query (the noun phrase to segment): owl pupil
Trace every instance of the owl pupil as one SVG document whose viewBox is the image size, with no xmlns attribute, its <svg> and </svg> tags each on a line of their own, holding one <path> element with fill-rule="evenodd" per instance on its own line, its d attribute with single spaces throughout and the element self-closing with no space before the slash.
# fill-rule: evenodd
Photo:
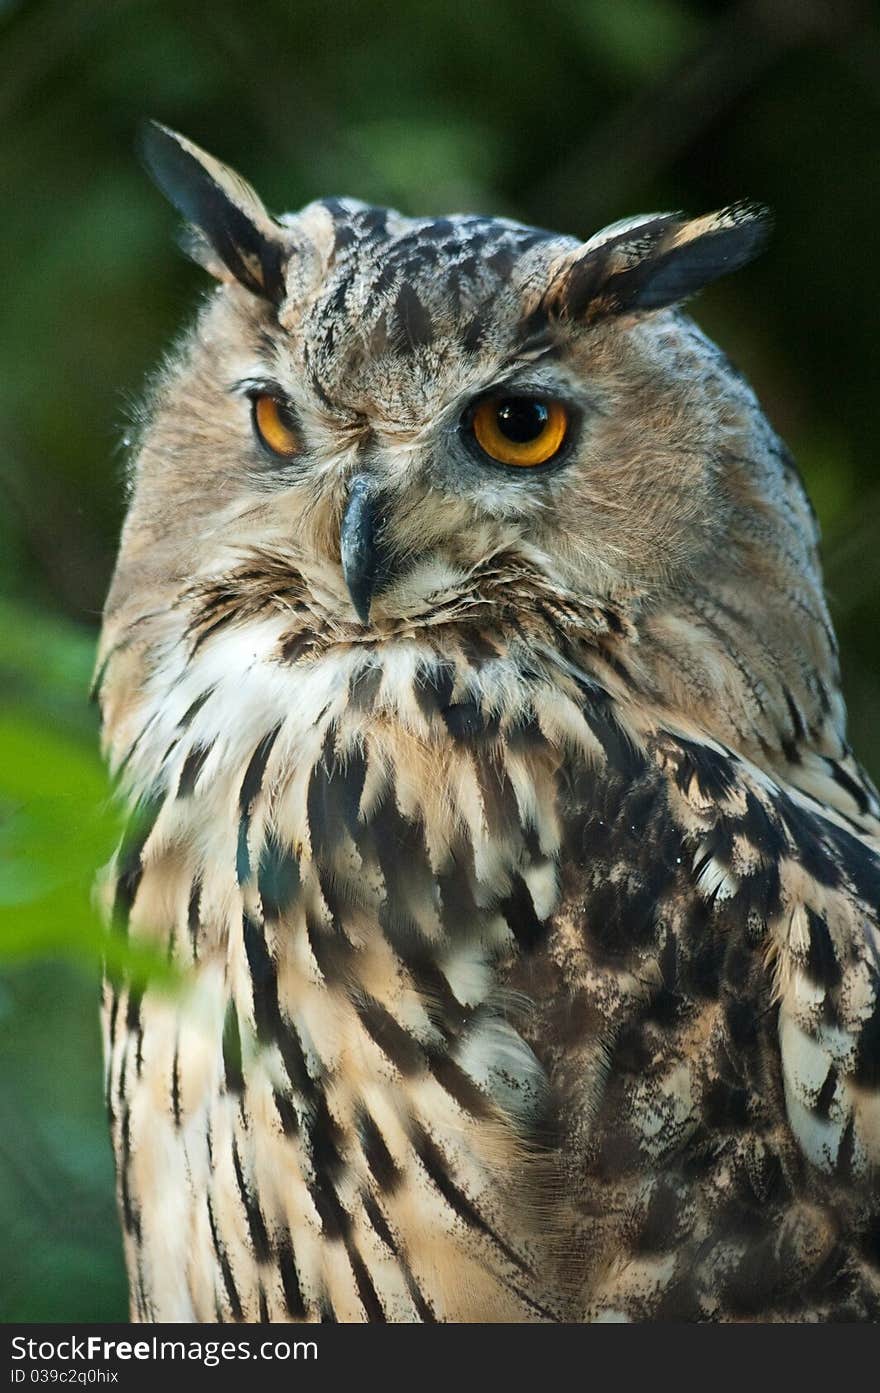
<svg viewBox="0 0 880 1393">
<path fill-rule="evenodd" d="M 547 406 L 542 402 L 526 398 L 512 398 L 501 401 L 497 409 L 497 422 L 500 432 L 510 441 L 519 444 L 531 442 L 539 437 L 548 424 L 549 414 Z"/>
</svg>

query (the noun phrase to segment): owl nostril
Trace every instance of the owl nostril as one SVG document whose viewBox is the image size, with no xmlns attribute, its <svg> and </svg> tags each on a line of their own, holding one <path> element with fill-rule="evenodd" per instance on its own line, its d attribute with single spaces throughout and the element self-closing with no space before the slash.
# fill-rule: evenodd
<svg viewBox="0 0 880 1393">
<path fill-rule="evenodd" d="M 385 521 L 385 502 L 376 489 L 374 481 L 365 475 L 358 475 L 351 482 L 340 531 L 340 552 L 343 575 L 356 613 L 364 626 L 368 623 L 373 596 L 380 584 L 387 580 L 388 570 L 382 547 L 382 537 Z"/>
</svg>

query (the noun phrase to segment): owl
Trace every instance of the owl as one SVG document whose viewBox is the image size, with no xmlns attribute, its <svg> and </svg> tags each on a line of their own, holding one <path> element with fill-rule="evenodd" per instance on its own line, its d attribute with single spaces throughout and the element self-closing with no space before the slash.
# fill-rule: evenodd
<svg viewBox="0 0 880 1393">
<path fill-rule="evenodd" d="M 110 932 L 159 949 L 181 972 L 177 992 L 115 976 L 104 987 L 106 1088 L 134 1321 L 355 1322 L 827 1321 L 880 1317 L 880 805 L 847 743 L 836 645 L 822 589 L 815 520 L 795 466 L 743 378 L 680 308 L 701 287 L 750 261 L 766 238 L 765 210 L 743 203 L 700 218 L 655 214 L 612 225 L 585 242 L 496 217 L 419 218 L 337 197 L 275 220 L 240 177 L 182 137 L 154 124 L 143 138 L 148 169 L 187 222 L 190 247 L 217 285 L 151 385 L 132 458 L 128 512 L 106 608 L 96 682 L 108 758 L 130 818 L 103 887 Z"/>
</svg>

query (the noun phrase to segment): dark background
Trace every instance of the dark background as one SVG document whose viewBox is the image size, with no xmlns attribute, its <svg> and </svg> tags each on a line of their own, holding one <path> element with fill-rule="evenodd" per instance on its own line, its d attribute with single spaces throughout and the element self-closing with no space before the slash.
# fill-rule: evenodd
<svg viewBox="0 0 880 1393">
<path fill-rule="evenodd" d="M 87 694 L 94 640 L 121 518 L 120 441 L 129 402 L 204 290 L 203 275 L 175 252 L 175 217 L 144 176 L 132 149 L 138 122 L 152 114 L 193 138 L 252 179 L 272 209 L 292 208 L 320 195 L 347 193 L 414 213 L 466 211 L 505 214 L 584 236 L 627 214 L 678 207 L 697 213 L 747 195 L 776 209 L 776 238 L 762 261 L 704 295 L 694 313 L 747 373 L 800 462 L 824 529 L 826 574 L 841 642 L 854 745 L 875 775 L 880 771 L 880 636 L 875 619 L 880 565 L 880 490 L 875 467 L 879 48 L 876 10 L 858 0 L 756 0 L 730 5 L 674 0 L 520 0 L 379 4 L 369 0 L 18 0 L 0 0 L 0 730 L 0 1278 L 2 1320 L 124 1320 L 125 1294 L 102 1109 L 97 1014 L 99 937 L 86 900 L 93 869 L 113 842 Z"/>
</svg>

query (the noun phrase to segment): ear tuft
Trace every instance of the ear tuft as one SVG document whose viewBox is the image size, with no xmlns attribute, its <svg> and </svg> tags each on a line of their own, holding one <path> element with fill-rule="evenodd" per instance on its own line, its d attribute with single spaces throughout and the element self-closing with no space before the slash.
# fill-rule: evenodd
<svg viewBox="0 0 880 1393">
<path fill-rule="evenodd" d="M 290 250 L 281 227 L 271 218 L 255 191 L 237 174 L 179 134 L 152 120 L 142 128 L 139 145 L 147 170 L 164 195 L 191 224 L 195 235 L 195 257 L 224 280 L 231 277 L 255 294 L 280 304 L 285 292 L 284 266 Z M 206 261 L 202 249 L 207 243 L 221 262 Z"/>
<path fill-rule="evenodd" d="M 765 247 L 772 222 L 767 208 L 743 201 L 700 218 L 688 219 L 679 214 L 654 215 L 612 226 L 577 250 L 555 279 L 548 296 L 547 310 L 556 316 L 591 324 L 608 317 L 646 313 L 683 301 L 713 281 L 747 264 Z"/>
</svg>

